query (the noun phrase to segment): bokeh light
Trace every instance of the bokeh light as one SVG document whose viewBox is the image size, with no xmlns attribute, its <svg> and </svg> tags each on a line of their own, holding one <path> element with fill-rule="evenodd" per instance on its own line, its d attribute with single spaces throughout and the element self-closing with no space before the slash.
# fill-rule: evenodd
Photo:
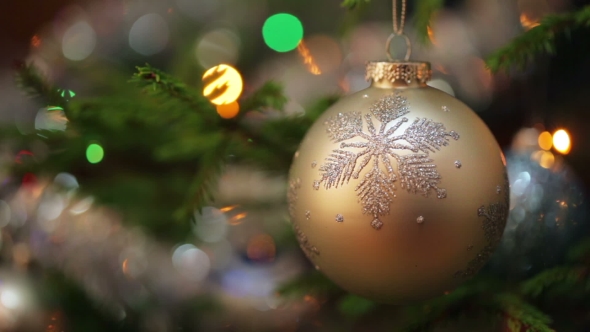
<svg viewBox="0 0 590 332">
<path fill-rule="evenodd" d="M 63 90 L 59 90 L 57 91 L 61 91 L 61 97 L 68 99 L 72 98 L 76 96 L 76 93 L 74 91 L 65 89 Z"/>
<path fill-rule="evenodd" d="M 196 57 L 200 65 L 205 68 L 209 68 L 220 63 L 235 64 L 238 58 L 240 45 L 240 39 L 238 35 L 229 29 L 218 29 L 207 32 L 198 42 L 196 48 Z"/>
<path fill-rule="evenodd" d="M 306 65 L 309 72 L 315 75 L 319 75 L 322 73 L 311 54 L 304 41 L 301 41 L 298 46 L 297 48 L 300 55 L 302 56 L 304 64 Z"/>
<path fill-rule="evenodd" d="M 531 18 L 525 13 L 522 13 L 520 16 L 520 21 L 522 26 L 527 30 L 529 30 L 535 27 L 540 25 L 540 23 L 538 21 Z"/>
<path fill-rule="evenodd" d="M 77 23 L 76 23 L 66 30 L 62 39 L 62 51 L 64 56 L 68 59 L 74 61 L 80 61 L 86 59 L 94 50 L 96 45 L 97 39 L 95 31 L 87 22 L 82 21 Z"/>
<path fill-rule="evenodd" d="M 326 35 L 314 35 L 301 41 L 297 47 L 297 49 L 305 64 L 309 72 L 315 75 L 330 73 L 338 69 L 342 62 L 343 56 L 340 46 L 336 40 Z"/>
<path fill-rule="evenodd" d="M 278 52 L 287 52 L 295 49 L 303 38 L 303 27 L 301 21 L 296 17 L 290 14 L 284 13 L 281 13 L 270 16 L 264 23 L 262 31 L 264 40 L 268 47 Z"/>
<path fill-rule="evenodd" d="M 33 48 L 38 48 L 41 44 L 41 38 L 36 34 L 31 38 L 31 42 L 30 43 Z"/>
<path fill-rule="evenodd" d="M 7 288 L 8 289 L 3 289 L 0 295 L 0 303 L 5 307 L 9 309 L 15 309 L 19 307 L 21 303 L 21 299 L 17 291 L 13 289 Z"/>
<path fill-rule="evenodd" d="M 79 188 L 79 184 L 75 176 L 69 173 L 62 172 L 62 173 L 57 174 L 54 179 L 54 183 L 60 186 L 61 187 L 68 189 L 75 189 Z"/>
<path fill-rule="evenodd" d="M 535 152 L 531 155 L 531 159 L 537 161 L 541 167 L 545 168 L 546 169 L 550 169 L 554 166 L 555 162 L 555 157 L 552 152 L 540 150 Z"/>
<path fill-rule="evenodd" d="M 566 130 L 560 129 L 555 132 L 553 136 L 553 145 L 557 151 L 563 154 L 566 154 L 570 152 L 571 148 L 571 141 L 569 135 Z"/>
<path fill-rule="evenodd" d="M 218 242 L 224 239 L 227 233 L 228 223 L 225 213 L 214 207 L 203 207 L 200 213 L 195 213 L 196 224 L 194 230 L 196 234 L 202 241 L 212 243 Z"/>
<path fill-rule="evenodd" d="M 259 234 L 250 239 L 248 243 L 247 250 L 247 254 L 248 258 L 254 261 L 261 262 L 268 262 L 273 261 L 276 253 L 276 248 L 275 243 L 273 239 L 270 235 L 266 234 Z"/>
<path fill-rule="evenodd" d="M 247 216 L 247 212 L 242 212 L 233 216 L 229 221 L 230 225 L 235 226 L 241 224 Z"/>
<path fill-rule="evenodd" d="M 234 117 L 238 114 L 240 109 L 239 105 L 240 104 L 236 101 L 233 102 L 228 104 L 217 105 L 216 109 L 218 114 L 223 118 L 226 119 L 230 119 Z"/>
<path fill-rule="evenodd" d="M 93 143 L 88 146 L 86 152 L 86 156 L 88 161 L 93 164 L 99 163 L 104 157 L 104 150 L 99 144 Z"/>
<path fill-rule="evenodd" d="M 553 144 L 552 141 L 554 140 L 550 132 L 544 131 L 539 135 L 538 140 L 539 147 L 544 150 L 550 150 Z"/>
<path fill-rule="evenodd" d="M 242 92 L 243 86 L 242 78 L 239 72 L 234 68 L 225 64 L 221 64 L 211 68 L 205 72 L 203 76 L 204 88 L 203 94 L 207 98 L 214 104 L 219 105 L 232 103 L 238 99 Z"/>
<path fill-rule="evenodd" d="M 41 228 L 47 232 L 51 232 L 55 229 L 56 225 L 55 223 L 46 223 L 46 221 L 50 221 L 54 220 L 60 216 L 67 203 L 62 195 L 56 194 L 47 194 L 45 198 L 39 204 L 38 210 L 38 214 Z"/>
<path fill-rule="evenodd" d="M 74 215 L 76 215 L 81 214 L 89 210 L 92 205 L 94 202 L 94 198 L 92 197 L 87 197 L 75 204 L 70 208 L 70 213 Z"/>
<path fill-rule="evenodd" d="M 141 55 L 148 56 L 156 54 L 165 49 L 169 39 L 169 29 L 167 23 L 160 15 L 152 13 L 153 14 L 147 14 L 139 18 L 132 26 L 129 33 L 129 44 L 132 49 Z"/>
<path fill-rule="evenodd" d="M 183 244 L 175 249 L 172 256 L 172 261 L 174 266 L 182 275 L 191 280 L 196 281 L 201 281 L 208 275 L 210 268 L 210 261 L 208 255 L 204 252 L 191 244 Z"/>
<path fill-rule="evenodd" d="M 35 118 L 35 129 L 38 130 L 61 131 L 65 131 L 67 126 L 68 120 L 65 115 L 63 108 L 59 107 L 47 107 L 39 110 Z"/>
</svg>

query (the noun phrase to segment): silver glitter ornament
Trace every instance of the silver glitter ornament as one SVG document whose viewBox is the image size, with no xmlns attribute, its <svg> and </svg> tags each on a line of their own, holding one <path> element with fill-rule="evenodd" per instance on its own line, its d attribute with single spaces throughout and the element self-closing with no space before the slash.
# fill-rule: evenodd
<svg viewBox="0 0 590 332">
<path fill-rule="evenodd" d="M 506 153 L 508 175 L 511 187 L 509 216 L 502 240 L 486 269 L 491 273 L 516 280 L 527 278 L 546 269 L 564 264 L 567 250 L 588 233 L 590 226 L 587 222 L 588 213 L 586 196 L 578 178 L 561 157 L 537 148 Z"/>
</svg>

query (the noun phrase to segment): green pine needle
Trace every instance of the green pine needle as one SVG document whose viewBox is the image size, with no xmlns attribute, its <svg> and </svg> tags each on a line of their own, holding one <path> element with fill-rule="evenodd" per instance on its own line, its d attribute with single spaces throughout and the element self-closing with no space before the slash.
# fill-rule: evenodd
<svg viewBox="0 0 590 332">
<path fill-rule="evenodd" d="M 255 111 L 267 109 L 282 111 L 287 102 L 287 98 L 283 95 L 283 88 L 281 84 L 271 81 L 269 81 L 240 103 L 241 113 L 242 115 L 249 111 Z"/>
<path fill-rule="evenodd" d="M 355 319 L 365 315 L 371 312 L 377 308 L 377 304 L 374 302 L 359 296 L 348 294 L 341 299 L 338 305 L 339 311 L 344 315 L 352 319 Z"/>
<path fill-rule="evenodd" d="M 567 256 L 568 261 L 573 262 L 579 262 L 584 261 L 590 257 L 590 238 L 586 238 L 578 243 L 578 244 L 574 246 L 568 251 Z"/>
<path fill-rule="evenodd" d="M 30 64 L 23 64 L 18 67 L 15 77 L 17 86 L 27 94 L 31 98 L 41 98 L 45 104 L 49 106 L 58 106 L 65 109 L 67 104 L 66 98 L 62 97 L 59 88 L 56 87 L 50 84 L 34 65 Z"/>
<path fill-rule="evenodd" d="M 550 287 L 558 285 L 562 287 L 566 285 L 573 286 L 586 280 L 589 271 L 587 267 L 575 266 L 573 267 L 566 266 L 562 267 L 557 267 L 543 271 L 522 284 L 521 289 L 524 294 L 536 297 L 540 295 Z"/>
<path fill-rule="evenodd" d="M 527 31 L 502 48 L 498 50 L 488 57 L 486 63 L 491 72 L 506 71 L 514 67 L 523 68 L 537 56 L 544 53 L 551 54 L 555 53 L 555 42 L 556 38 L 562 35 L 569 35 L 571 30 L 590 26 L 590 5 L 578 11 L 564 14 L 548 15 L 542 19 L 539 25 Z"/>
<path fill-rule="evenodd" d="M 212 106 L 208 99 L 201 94 L 194 92 L 199 90 L 192 88 L 188 88 L 184 83 L 180 82 L 170 75 L 148 64 L 142 67 L 136 67 L 137 71 L 129 81 L 134 84 L 147 94 L 151 94 L 160 97 L 171 97 L 183 101 L 192 107 L 195 111 L 200 112 L 201 116 L 209 121 L 218 122 L 219 118 L 215 111 L 211 112 Z"/>
<path fill-rule="evenodd" d="M 349 9 L 353 9 L 360 5 L 364 3 L 367 3 L 371 0 L 344 0 L 341 5 L 341 6 Z"/>
<path fill-rule="evenodd" d="M 447 294 L 420 304 L 406 307 L 403 316 L 405 320 L 401 326 L 400 331 L 409 332 L 415 332 L 428 330 L 441 321 L 451 319 L 447 313 L 460 312 L 472 303 L 476 302 L 478 297 L 484 294 L 492 293 L 497 288 L 497 284 L 494 280 L 482 279 L 474 279 Z"/>
<path fill-rule="evenodd" d="M 494 296 L 491 300 L 486 302 L 487 309 L 503 314 L 508 318 L 509 326 L 512 330 L 520 332 L 524 326 L 528 332 L 553 332 L 555 331 L 548 326 L 553 322 L 551 318 L 530 304 L 527 303 L 515 295 L 508 293 L 502 293 Z"/>
<path fill-rule="evenodd" d="M 284 297 L 293 296 L 301 297 L 308 294 L 319 295 L 332 295 L 342 293 L 342 290 L 329 279 L 320 272 L 314 271 L 307 274 L 301 275 L 296 279 L 286 283 L 277 289 L 277 293 Z"/>
</svg>

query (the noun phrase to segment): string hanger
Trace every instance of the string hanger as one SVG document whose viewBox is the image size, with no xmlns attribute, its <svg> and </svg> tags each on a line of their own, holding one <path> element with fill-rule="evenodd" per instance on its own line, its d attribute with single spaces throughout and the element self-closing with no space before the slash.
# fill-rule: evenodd
<svg viewBox="0 0 590 332">
<path fill-rule="evenodd" d="M 406 16 L 407 0 L 401 0 L 401 10 L 400 17 L 398 23 L 398 0 L 392 0 L 393 31 L 388 38 L 386 44 L 386 54 L 389 60 L 393 61 L 395 58 L 391 52 L 391 44 L 392 40 L 398 37 L 404 38 L 407 47 L 406 54 L 404 58 L 405 61 L 408 61 L 411 55 L 411 42 L 409 38 L 404 34 L 404 29 Z"/>
</svg>

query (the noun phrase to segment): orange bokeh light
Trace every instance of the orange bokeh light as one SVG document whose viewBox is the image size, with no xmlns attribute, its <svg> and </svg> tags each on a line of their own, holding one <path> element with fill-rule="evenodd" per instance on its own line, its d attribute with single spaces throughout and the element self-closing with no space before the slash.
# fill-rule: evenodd
<svg viewBox="0 0 590 332">
<path fill-rule="evenodd" d="M 247 248 L 247 254 L 248 258 L 255 261 L 264 262 L 268 262 L 273 261 L 276 253 L 276 248 L 275 243 L 273 239 L 270 235 L 266 234 L 260 234 L 253 237 L 249 242 Z"/>
<path fill-rule="evenodd" d="M 34 35 L 31 39 L 31 41 L 30 43 L 32 47 L 36 48 L 40 46 L 41 44 L 41 39 L 38 35 Z"/>
<path fill-rule="evenodd" d="M 226 119 L 230 119 L 238 115 L 240 109 L 239 105 L 237 101 L 228 104 L 224 104 L 218 105 L 216 107 L 217 112 L 222 118 Z"/>
<path fill-rule="evenodd" d="M 540 148 L 547 151 L 551 149 L 553 145 L 552 140 L 553 142 L 553 138 L 550 132 L 544 131 L 539 135 L 538 140 L 538 144 Z"/>
<path fill-rule="evenodd" d="M 322 73 L 311 54 L 310 51 L 305 44 L 306 43 L 302 40 L 297 47 L 299 54 L 303 57 L 304 63 L 307 67 L 309 72 L 315 75 L 319 75 Z"/>
</svg>

